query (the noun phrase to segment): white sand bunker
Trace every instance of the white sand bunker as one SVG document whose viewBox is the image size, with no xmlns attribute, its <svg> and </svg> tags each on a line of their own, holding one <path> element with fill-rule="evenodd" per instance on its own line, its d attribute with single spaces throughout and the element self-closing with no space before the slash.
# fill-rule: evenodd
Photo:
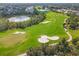
<svg viewBox="0 0 79 59">
<path fill-rule="evenodd" d="M 54 36 L 50 37 L 46 35 L 42 35 L 39 39 L 38 37 L 38 41 L 41 43 L 46 43 L 50 41 L 48 40 L 58 40 L 60 38 L 58 36 Z"/>
<path fill-rule="evenodd" d="M 22 32 L 18 31 L 14 33 L 12 34 L 25 34 L 25 32 Z"/>
<path fill-rule="evenodd" d="M 53 40 L 58 40 L 60 38 L 57 36 L 51 36 L 53 37 L 48 37 L 48 39 Z"/>
<path fill-rule="evenodd" d="M 38 39 L 39 42 L 41 43 L 45 43 L 49 42 L 48 37 L 45 35 L 44 35 L 39 38 Z"/>
<path fill-rule="evenodd" d="M 40 23 L 45 24 L 46 24 L 52 21 L 45 21 Z"/>
</svg>

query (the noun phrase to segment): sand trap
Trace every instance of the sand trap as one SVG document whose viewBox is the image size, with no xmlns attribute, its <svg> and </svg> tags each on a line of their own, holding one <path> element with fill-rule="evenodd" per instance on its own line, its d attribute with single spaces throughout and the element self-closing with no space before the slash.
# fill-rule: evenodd
<svg viewBox="0 0 79 59">
<path fill-rule="evenodd" d="M 46 24 L 52 21 L 43 21 L 45 22 L 41 22 L 41 24 Z"/>
<path fill-rule="evenodd" d="M 12 34 L 25 34 L 25 32 L 22 32 L 18 31 L 14 33 Z"/>
<path fill-rule="evenodd" d="M 58 44 L 59 43 L 52 43 L 54 44 L 49 44 L 49 46 L 54 46 Z"/>
<path fill-rule="evenodd" d="M 57 36 L 51 36 L 53 37 L 48 37 L 48 39 L 53 40 L 58 40 L 60 38 Z"/>
<path fill-rule="evenodd" d="M 17 56 L 27 56 L 27 54 L 25 53 L 21 54 Z"/>
<path fill-rule="evenodd" d="M 47 36 L 44 35 L 39 38 L 38 39 L 39 42 L 42 43 L 46 43 L 50 41 L 48 40 Z"/>
<path fill-rule="evenodd" d="M 54 36 L 50 37 L 46 35 L 42 35 L 39 39 L 38 37 L 38 41 L 41 43 L 46 43 L 50 41 L 48 40 L 58 40 L 60 38 L 58 36 Z"/>
</svg>

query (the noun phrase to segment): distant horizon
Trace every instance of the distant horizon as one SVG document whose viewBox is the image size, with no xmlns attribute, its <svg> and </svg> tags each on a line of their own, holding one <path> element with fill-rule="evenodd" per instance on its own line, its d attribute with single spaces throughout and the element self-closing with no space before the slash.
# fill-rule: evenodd
<svg viewBox="0 0 79 59">
<path fill-rule="evenodd" d="M 73 1 L 69 0 L 0 0 L 0 3 L 78 3 L 79 1 L 79 0 L 71 0 Z"/>
</svg>

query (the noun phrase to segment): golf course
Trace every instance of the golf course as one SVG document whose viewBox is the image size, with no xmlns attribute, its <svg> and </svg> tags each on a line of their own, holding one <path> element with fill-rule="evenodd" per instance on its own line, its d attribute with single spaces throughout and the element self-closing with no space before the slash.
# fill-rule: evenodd
<svg viewBox="0 0 79 59">
<path fill-rule="evenodd" d="M 12 56 L 19 55 L 26 52 L 28 50 L 30 49 L 28 48 L 36 47 L 42 44 L 45 44 L 40 42 L 39 41 L 38 39 L 42 36 L 44 35 L 50 37 L 53 37 L 54 36 L 59 38 L 56 40 L 51 39 L 50 41 L 50 38 L 49 39 L 48 37 L 49 41 L 45 42 L 50 44 L 59 43 L 57 42 L 61 41 L 62 38 L 69 38 L 64 29 L 63 24 L 65 19 L 69 17 L 65 15 L 65 14 L 53 12 L 51 11 L 50 11 L 46 13 L 45 16 L 46 17 L 44 21 L 40 22 L 39 24 L 33 25 L 29 27 L 22 29 L 17 28 L 19 29 L 11 29 L 1 32 L 0 33 L 0 55 L 4 55 L 5 57 L 5 55 L 9 56 L 14 55 Z"/>
</svg>

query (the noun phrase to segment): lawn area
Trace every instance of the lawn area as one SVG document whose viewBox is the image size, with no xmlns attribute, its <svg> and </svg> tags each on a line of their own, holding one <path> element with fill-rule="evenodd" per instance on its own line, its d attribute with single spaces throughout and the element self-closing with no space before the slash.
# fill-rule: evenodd
<svg viewBox="0 0 79 59">
<path fill-rule="evenodd" d="M 26 28 L 22 30 L 23 29 L 19 29 L 9 30 L 4 32 L 0 32 L 0 36 L 0 40 L 2 40 L 1 42 L 5 42 L 3 41 L 4 40 L 8 40 L 6 42 L 9 40 L 10 40 L 9 44 L 10 42 L 10 46 L 6 47 L 4 45 L 0 44 L 0 55 L 17 55 L 23 53 L 27 50 L 32 47 L 35 47 L 41 44 L 42 43 L 39 43 L 37 39 L 42 35 L 54 36 L 56 36 L 54 35 L 59 36 L 60 39 L 55 41 L 51 41 L 48 43 L 52 44 L 50 43 L 56 43 L 60 41 L 62 39 L 60 38 L 66 37 L 64 38 L 68 38 L 67 34 L 65 32 L 63 27 L 64 19 L 68 17 L 67 16 L 59 13 L 52 12 L 48 12 L 47 14 L 46 12 L 46 18 L 43 22 L 47 21 L 51 21 L 49 23 L 45 23 L 45 24 L 40 23 L 36 25 L 34 25 L 30 27 Z M 11 34 L 15 32 L 16 31 L 22 31 L 26 32 L 25 35 L 20 35 L 16 37 L 17 36 L 15 36 Z M 19 42 L 21 42 L 16 44 L 15 40 L 16 41 L 17 41 L 20 40 Z M 12 37 L 8 39 L 7 36 L 11 37 L 10 36 Z M 8 45 L 8 43 L 4 44 L 7 45 Z M 12 44 L 11 46 L 11 42 L 12 40 Z M 3 38 L 3 40 L 2 39 L 1 38 Z"/>
</svg>

